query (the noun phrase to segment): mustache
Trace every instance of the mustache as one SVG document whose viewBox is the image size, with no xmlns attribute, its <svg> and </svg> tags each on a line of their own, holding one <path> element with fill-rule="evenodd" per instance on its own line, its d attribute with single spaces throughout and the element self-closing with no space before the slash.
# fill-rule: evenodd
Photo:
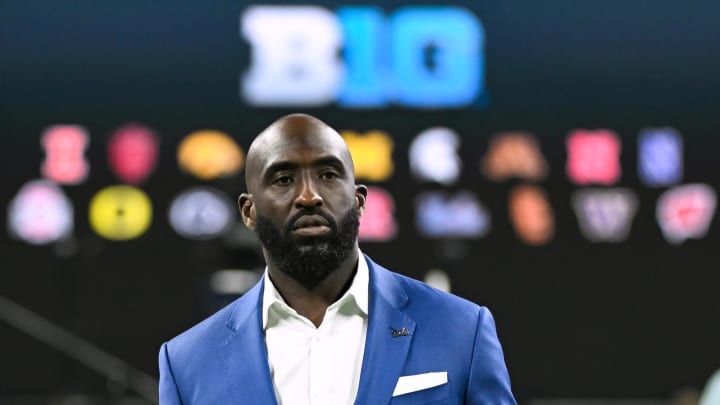
<svg viewBox="0 0 720 405">
<path fill-rule="evenodd" d="M 284 232 L 291 233 L 293 229 L 294 224 L 302 217 L 308 215 L 315 215 L 320 216 L 327 221 L 329 226 L 333 231 L 337 231 L 338 226 L 335 220 L 328 214 L 318 209 L 310 208 L 311 209 L 306 208 L 290 217 L 286 222 L 283 227 Z"/>
</svg>

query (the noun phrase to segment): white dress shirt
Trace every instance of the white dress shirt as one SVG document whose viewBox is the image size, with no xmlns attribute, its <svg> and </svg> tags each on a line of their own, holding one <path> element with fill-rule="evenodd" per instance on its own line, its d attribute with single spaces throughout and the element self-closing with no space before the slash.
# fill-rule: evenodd
<svg viewBox="0 0 720 405">
<path fill-rule="evenodd" d="M 321 324 L 317 327 L 307 318 L 299 314 L 285 302 L 271 281 L 266 268 L 262 307 L 262 319 L 269 365 L 276 397 L 279 405 L 340 405 L 353 403 L 357 393 L 361 371 L 368 321 L 368 306 L 369 272 L 365 257 L 360 253 L 356 273 L 351 285 L 342 297 L 328 307 Z"/>
</svg>

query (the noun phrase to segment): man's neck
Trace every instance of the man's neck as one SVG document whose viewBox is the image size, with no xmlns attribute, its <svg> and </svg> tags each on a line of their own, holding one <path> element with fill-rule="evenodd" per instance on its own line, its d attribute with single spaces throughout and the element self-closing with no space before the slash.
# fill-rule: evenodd
<svg viewBox="0 0 720 405">
<path fill-rule="evenodd" d="M 288 305 L 294 309 L 297 313 L 307 318 L 317 327 L 321 324 L 327 308 L 344 294 L 349 288 L 356 272 L 359 258 L 358 250 L 354 249 L 352 253 L 343 261 L 339 267 L 314 286 L 306 286 L 287 274 L 279 270 L 268 259 L 268 272 L 273 284 Z"/>
</svg>

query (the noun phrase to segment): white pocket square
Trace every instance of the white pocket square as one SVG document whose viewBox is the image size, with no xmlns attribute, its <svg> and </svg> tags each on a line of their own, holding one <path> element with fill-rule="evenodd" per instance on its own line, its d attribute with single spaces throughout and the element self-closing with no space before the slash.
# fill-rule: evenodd
<svg viewBox="0 0 720 405">
<path fill-rule="evenodd" d="M 434 387 L 447 383 L 447 371 L 443 371 L 441 372 L 433 372 L 399 377 L 392 395 L 393 397 L 409 393 Z"/>
</svg>

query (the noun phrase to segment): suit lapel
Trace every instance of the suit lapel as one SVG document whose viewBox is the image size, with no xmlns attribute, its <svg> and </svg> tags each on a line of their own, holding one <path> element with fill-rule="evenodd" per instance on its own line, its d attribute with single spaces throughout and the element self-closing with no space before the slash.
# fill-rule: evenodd
<svg viewBox="0 0 720 405">
<path fill-rule="evenodd" d="M 386 404 L 390 402 L 395 385 L 401 373 L 411 344 L 415 329 L 415 322 L 400 310 L 408 300 L 406 293 L 395 277 L 387 270 L 374 263 L 366 256 L 370 273 L 370 293 L 369 321 L 359 387 L 355 404 Z"/>
<path fill-rule="evenodd" d="M 235 306 L 228 320 L 227 325 L 232 332 L 228 338 L 219 345 L 218 349 L 223 360 L 234 394 L 234 403 L 241 404 L 277 404 L 271 378 L 262 328 L 262 320 L 261 315 L 263 282 L 261 281 L 234 304 Z"/>
</svg>

